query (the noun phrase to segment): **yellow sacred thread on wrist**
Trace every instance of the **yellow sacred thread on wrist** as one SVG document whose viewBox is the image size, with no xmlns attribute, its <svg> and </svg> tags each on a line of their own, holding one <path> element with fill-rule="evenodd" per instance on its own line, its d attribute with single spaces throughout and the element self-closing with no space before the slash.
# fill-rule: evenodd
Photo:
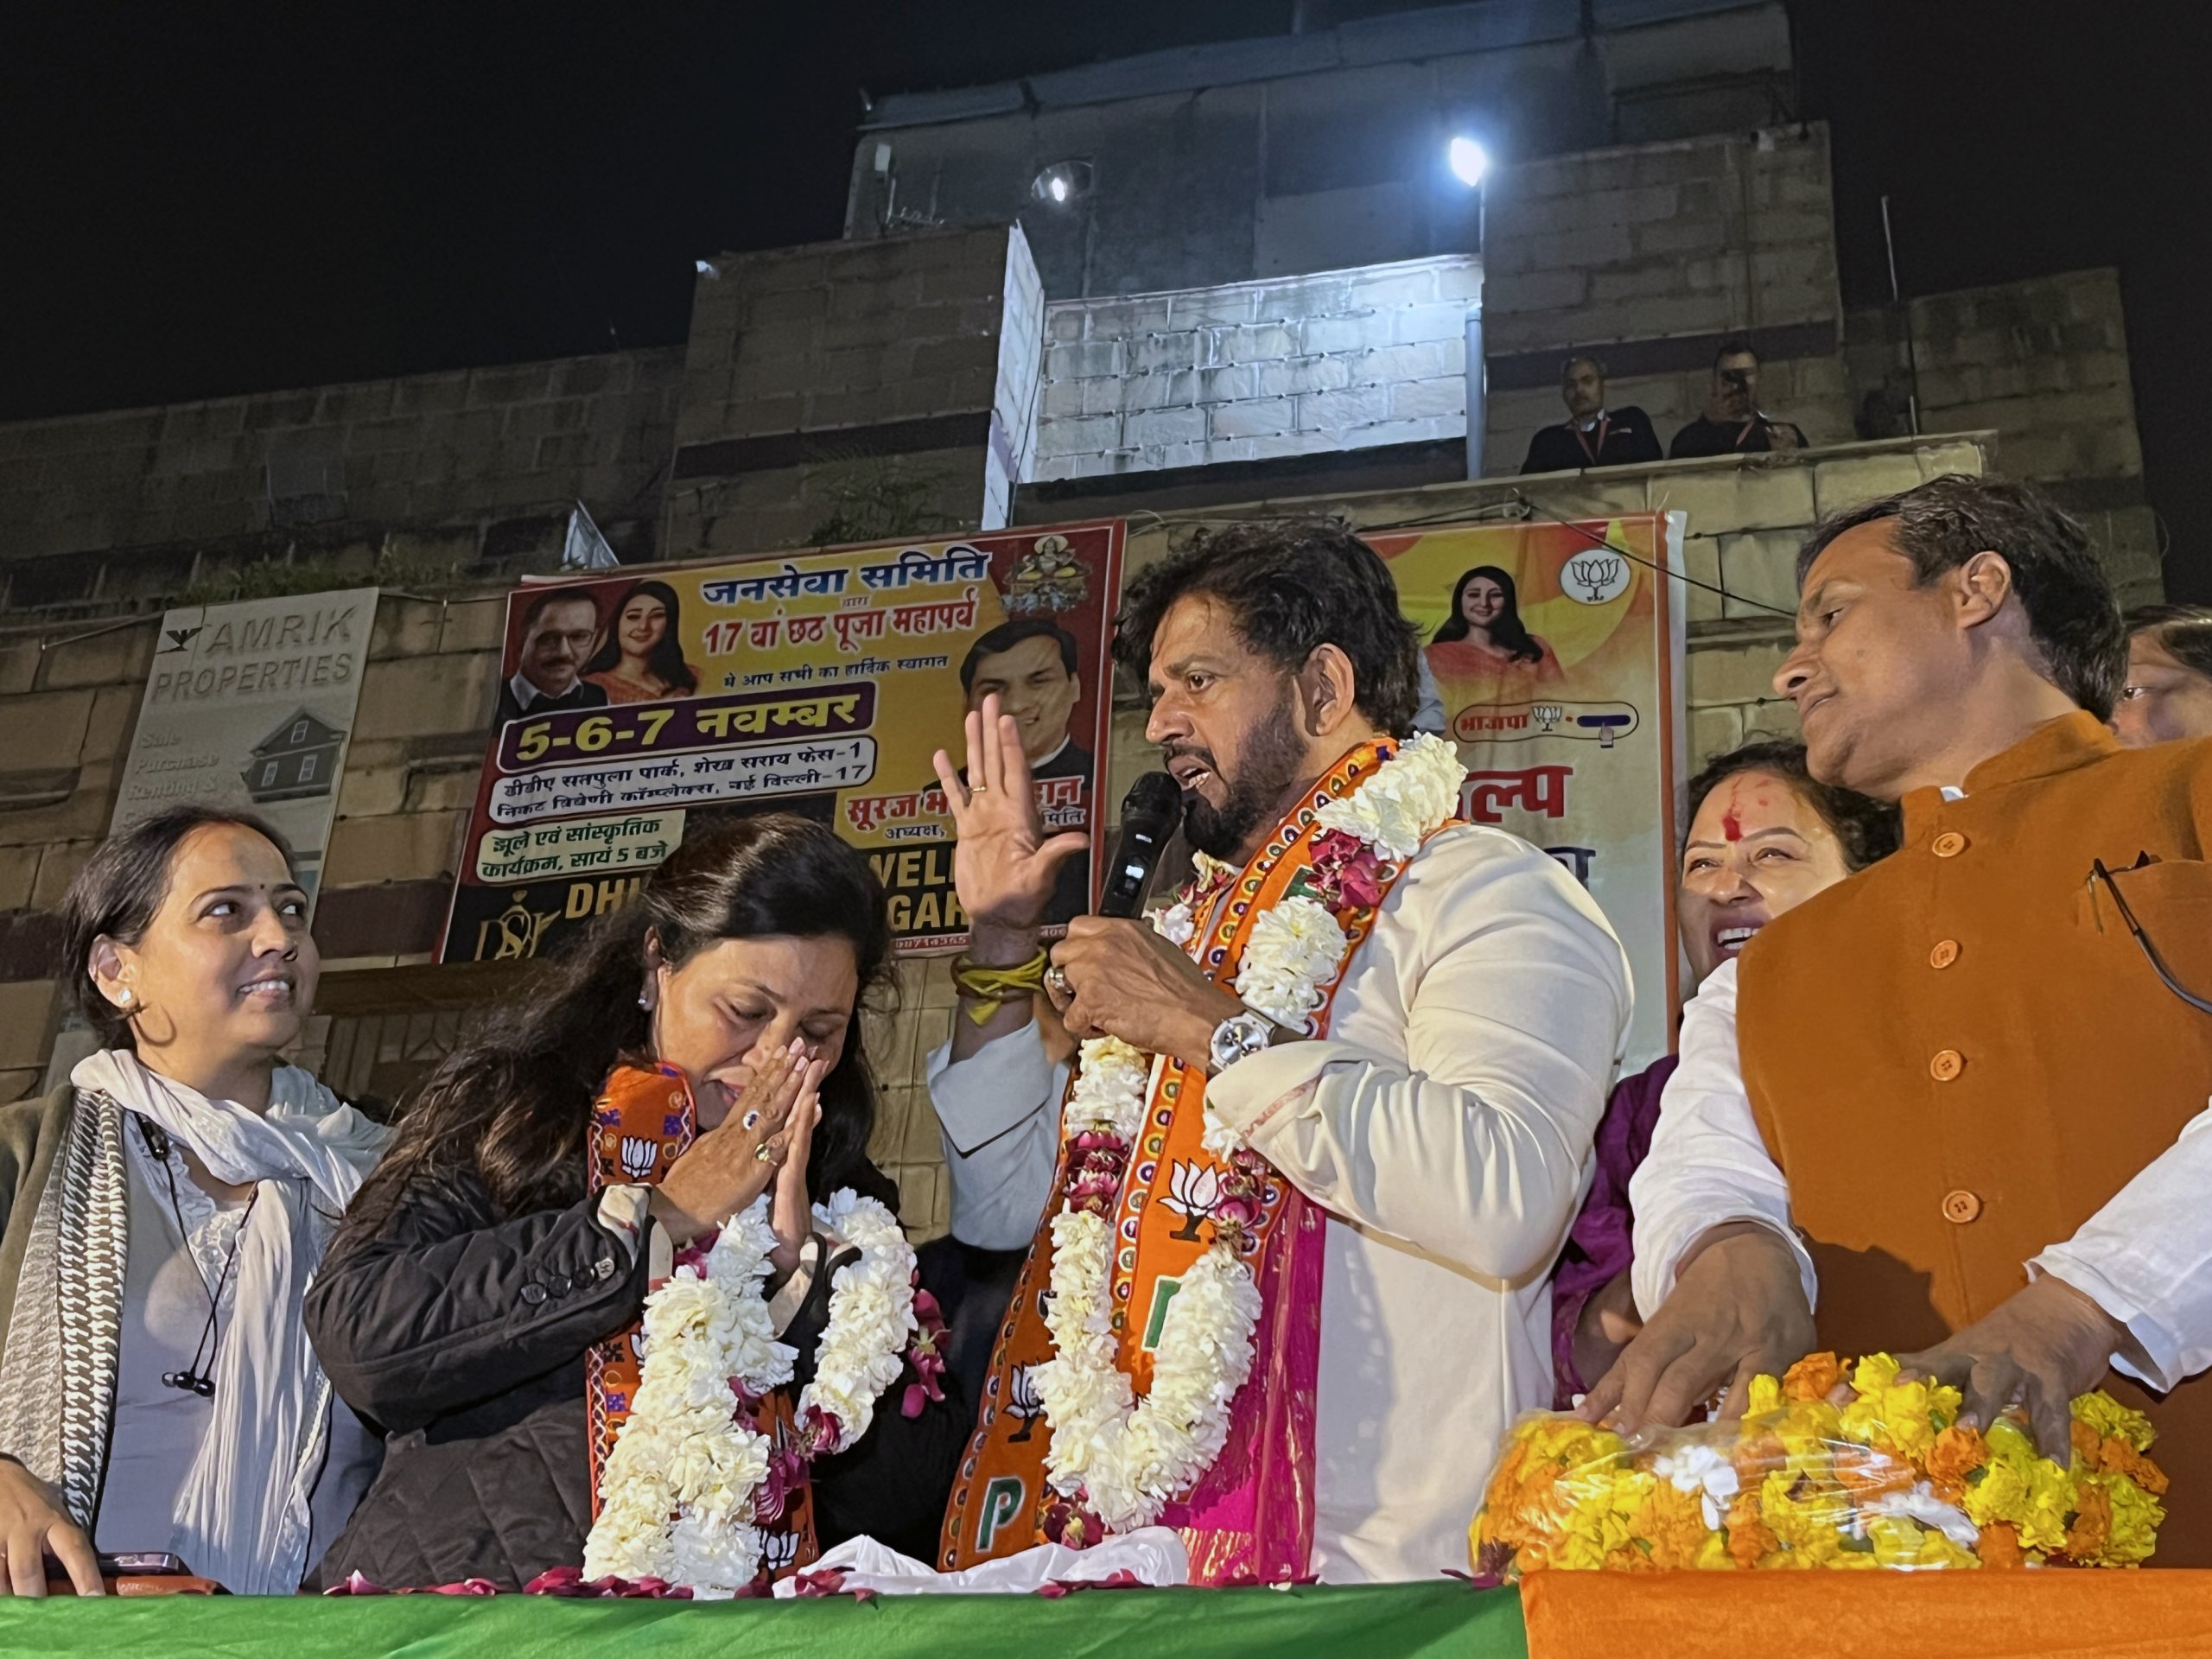
<svg viewBox="0 0 2212 1659">
<path fill-rule="evenodd" d="M 1042 989 L 1049 953 L 1041 946 L 1033 957 L 1016 967 L 1007 968 L 976 964 L 965 954 L 955 960 L 953 976 L 957 991 L 969 1005 L 967 1015 L 978 1027 L 989 1021 L 1000 1004 L 1031 998 Z"/>
</svg>

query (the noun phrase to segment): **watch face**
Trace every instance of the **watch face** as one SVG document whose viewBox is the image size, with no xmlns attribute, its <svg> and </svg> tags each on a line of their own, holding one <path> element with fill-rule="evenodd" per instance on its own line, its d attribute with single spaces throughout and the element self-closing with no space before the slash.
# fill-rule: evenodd
<svg viewBox="0 0 2212 1659">
<path fill-rule="evenodd" d="M 1217 1070 L 1222 1069 L 1247 1056 L 1263 1051 L 1269 1045 L 1271 1027 L 1264 1017 L 1252 1012 L 1226 1019 L 1215 1031 L 1211 1046 L 1211 1057 Z"/>
</svg>

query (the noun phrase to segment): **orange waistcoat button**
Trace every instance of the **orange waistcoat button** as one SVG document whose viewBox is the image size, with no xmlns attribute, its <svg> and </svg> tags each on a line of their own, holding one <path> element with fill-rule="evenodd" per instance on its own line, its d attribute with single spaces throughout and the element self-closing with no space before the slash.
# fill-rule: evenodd
<svg viewBox="0 0 2212 1659">
<path fill-rule="evenodd" d="M 1937 858 L 1948 859 L 1955 856 L 1967 849 L 1969 842 L 1964 835 L 1956 831 L 1947 831 L 1936 836 L 1931 844 L 1931 850 Z"/>
<path fill-rule="evenodd" d="M 1972 1192 L 1961 1189 L 1950 1192 L 1942 1198 L 1942 1212 L 1947 1219 L 1956 1224 L 1969 1224 L 1977 1218 L 1982 1209 L 1982 1201 Z"/>
<path fill-rule="evenodd" d="M 1962 1071 L 1965 1063 L 1963 1058 L 1956 1050 L 1945 1049 L 1933 1056 L 1929 1064 L 1929 1071 L 1932 1077 L 1940 1082 L 1947 1082 L 1955 1079 Z"/>
<path fill-rule="evenodd" d="M 1946 969 L 1956 962 L 1960 956 L 1961 948 L 1956 940 L 1946 939 L 1937 943 L 1929 952 L 1929 961 L 1931 968 L 1939 970 Z"/>
</svg>

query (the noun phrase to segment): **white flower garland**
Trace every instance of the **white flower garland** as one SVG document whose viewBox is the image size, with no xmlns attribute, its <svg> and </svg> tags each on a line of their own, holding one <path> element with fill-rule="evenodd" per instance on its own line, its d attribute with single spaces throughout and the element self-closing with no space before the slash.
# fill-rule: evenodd
<svg viewBox="0 0 2212 1659">
<path fill-rule="evenodd" d="M 1404 743 L 1372 779 L 1350 795 L 1322 804 L 1315 813 L 1320 828 L 1349 834 L 1387 860 L 1401 863 L 1413 857 L 1429 832 L 1453 814 L 1466 773 L 1453 743 L 1433 734 L 1420 733 Z"/>
<path fill-rule="evenodd" d="M 1153 1388 L 1141 1402 L 1119 1363 L 1110 1318 L 1114 1240 L 1110 1204 L 1064 1207 L 1051 1221 L 1053 1253 L 1046 1323 L 1055 1353 L 1032 1377 L 1052 1433 L 1045 1465 L 1052 1486 L 1065 1497 L 1079 1497 L 1112 1532 L 1152 1524 L 1167 1503 L 1187 1493 L 1220 1453 L 1229 1432 L 1231 1402 L 1249 1375 L 1262 1300 L 1235 1237 L 1219 1229 L 1168 1305 L 1154 1357 Z M 1244 1004 L 1284 1027 L 1304 1031 L 1345 960 L 1349 938 L 1327 906 L 1301 894 L 1283 899 L 1255 919 L 1234 984 Z M 1381 857 L 1402 862 L 1454 810 L 1465 772 L 1451 743 L 1426 734 L 1411 739 L 1358 790 L 1318 810 L 1321 827 L 1352 836 Z M 1156 1061 L 1119 1039 L 1086 1040 L 1063 1118 L 1066 1135 L 1117 1145 L 1122 1169 L 1144 1116 Z M 1217 1157 L 1253 1162 L 1243 1139 L 1208 1113 L 1204 1147 Z M 1154 927 L 1179 945 L 1193 938 L 1197 924 L 1187 904 L 1154 912 Z M 1071 1192 L 1089 1192 L 1078 1158 Z"/>
<path fill-rule="evenodd" d="M 906 1344 L 918 1328 L 914 1308 L 915 1255 L 896 1219 L 882 1204 L 842 1188 L 812 1210 L 817 1228 L 825 1235 L 860 1251 L 860 1259 L 838 1270 L 832 1281 L 826 1327 L 817 1345 L 815 1376 L 798 1395 L 795 1415 L 802 1430 L 824 1417 L 837 1425 L 836 1438 L 816 1452 L 826 1456 L 848 1450 L 868 1433 L 878 1398 L 901 1376 Z"/>
<path fill-rule="evenodd" d="M 631 1414 L 607 1463 L 602 1482 L 602 1509 L 586 1544 L 586 1577 L 655 1578 L 688 1586 L 701 1598 L 727 1598 L 753 1580 L 760 1550 L 753 1522 L 753 1491 L 768 1472 L 770 1442 L 735 1413 L 731 1382 L 756 1396 L 790 1379 L 795 1352 L 777 1340 L 760 1291 L 775 1243 L 765 1197 L 725 1226 L 708 1257 L 706 1273 L 683 1267 L 647 1299 L 643 1319 L 646 1356 Z"/>
<path fill-rule="evenodd" d="M 777 1339 L 763 1290 L 775 1243 L 766 1194 L 724 1225 L 701 1271 L 684 1266 L 645 1300 L 641 1381 L 602 1477 L 602 1507 L 585 1547 L 585 1577 L 656 1578 L 690 1588 L 697 1599 L 728 1599 L 755 1581 L 762 1556 L 754 1501 L 769 1471 L 771 1446 L 738 1405 L 732 1386 L 754 1400 L 791 1380 L 796 1352 Z M 832 1277 L 827 1325 L 817 1347 L 816 1376 L 800 1393 L 795 1413 L 801 1430 L 819 1433 L 814 1456 L 846 1450 L 868 1432 L 880 1394 L 899 1376 L 904 1350 L 917 1325 L 913 1309 L 914 1253 L 891 1213 L 880 1204 L 842 1188 L 812 1212 L 821 1230 L 861 1253 Z"/>
</svg>

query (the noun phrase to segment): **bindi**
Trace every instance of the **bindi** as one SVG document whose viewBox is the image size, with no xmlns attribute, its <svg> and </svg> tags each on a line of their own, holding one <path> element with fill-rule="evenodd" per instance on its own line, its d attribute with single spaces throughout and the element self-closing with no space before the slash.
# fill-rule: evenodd
<svg viewBox="0 0 2212 1659">
<path fill-rule="evenodd" d="M 1733 843 L 1741 841 L 1743 834 L 1742 822 L 1738 810 L 1740 798 L 1741 786 L 1740 782 L 1731 785 L 1731 794 L 1721 821 L 1724 835 L 1727 842 Z"/>
</svg>

